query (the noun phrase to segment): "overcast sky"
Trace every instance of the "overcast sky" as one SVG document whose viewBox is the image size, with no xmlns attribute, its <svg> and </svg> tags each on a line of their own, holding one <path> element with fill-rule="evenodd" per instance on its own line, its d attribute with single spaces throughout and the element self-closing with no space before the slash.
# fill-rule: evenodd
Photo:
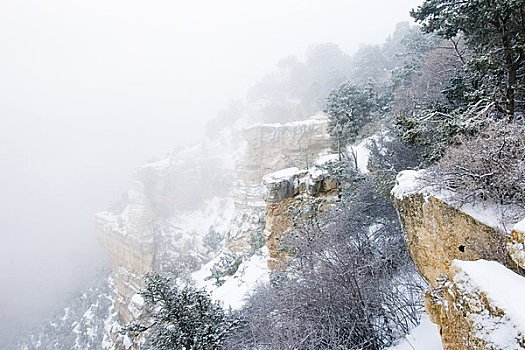
<svg viewBox="0 0 525 350">
<path fill-rule="evenodd" d="M 126 181 L 133 169 L 150 159 L 164 155 L 177 145 L 190 142 L 201 135 L 203 124 L 231 100 L 243 96 L 247 88 L 272 69 L 279 59 L 292 54 L 301 55 L 312 43 L 335 42 L 345 51 L 351 54 L 362 43 L 381 43 L 393 30 L 397 22 L 409 20 L 408 11 L 421 2 L 416 0 L 169 0 L 1 0 L 0 8 L 0 286 L 0 329 L 7 332 L 1 323 L 22 324 L 33 314 L 35 319 L 47 313 L 57 300 L 87 281 L 105 261 L 103 253 L 96 244 L 92 225 L 92 213 L 106 208 L 126 190 Z"/>
</svg>

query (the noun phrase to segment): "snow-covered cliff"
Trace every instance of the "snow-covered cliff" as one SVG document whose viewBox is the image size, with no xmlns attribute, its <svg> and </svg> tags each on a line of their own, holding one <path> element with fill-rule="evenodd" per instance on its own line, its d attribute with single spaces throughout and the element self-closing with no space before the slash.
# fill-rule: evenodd
<svg viewBox="0 0 525 350">
<path fill-rule="evenodd" d="M 426 308 L 433 322 L 439 326 L 444 350 L 478 349 L 483 350 L 525 349 L 525 325 L 522 315 L 525 278 L 514 272 L 523 273 L 524 235 L 523 221 L 518 221 L 524 214 L 523 208 L 508 205 L 504 206 L 493 203 L 459 203 L 454 200 L 452 194 L 438 191 L 424 180 L 424 171 L 403 171 L 398 175 L 397 184 L 392 191 L 393 198 L 406 233 L 407 246 L 418 270 L 431 286 L 426 295 Z"/>
<path fill-rule="evenodd" d="M 137 300 L 134 296 L 141 288 L 144 274 L 153 271 L 172 272 L 200 286 L 205 286 L 219 299 L 229 306 L 239 306 L 245 294 L 255 282 L 250 280 L 265 273 L 268 256 L 264 249 L 265 207 L 265 192 L 262 180 L 267 173 L 293 166 L 303 169 L 311 167 L 316 159 L 329 153 L 331 144 L 327 130 L 327 119 L 321 115 L 308 120 L 282 124 L 259 124 L 237 131 L 230 130 L 214 139 L 171 155 L 167 158 L 138 169 L 133 177 L 126 201 L 118 208 L 96 214 L 98 238 L 110 258 L 115 288 L 115 308 L 121 323 L 129 322 L 136 316 Z"/>
</svg>

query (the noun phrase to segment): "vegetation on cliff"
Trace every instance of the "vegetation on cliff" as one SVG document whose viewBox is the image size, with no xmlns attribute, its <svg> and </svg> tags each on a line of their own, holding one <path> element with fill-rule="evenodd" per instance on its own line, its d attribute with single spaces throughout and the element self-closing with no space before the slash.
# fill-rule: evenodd
<svg viewBox="0 0 525 350">
<path fill-rule="evenodd" d="M 329 119 L 328 129 L 339 159 L 331 164 L 328 175 L 336 179 L 338 196 L 326 212 L 318 209 L 323 203 L 314 196 L 303 195 L 293 184 L 284 190 L 292 196 L 302 196 L 300 201 L 289 201 L 287 214 L 292 227 L 280 241 L 280 249 L 286 250 L 284 268 L 272 271 L 270 281 L 253 291 L 244 308 L 229 314 L 205 292 L 186 285 L 190 277 L 174 274 L 173 279 L 151 274 L 141 294 L 145 302 L 141 320 L 126 327 L 128 334 L 145 336 L 144 347 L 150 349 L 356 349 L 378 350 L 392 344 L 418 323 L 422 307 L 421 290 L 423 283 L 418 277 L 406 248 L 397 214 L 388 196 L 399 170 L 433 165 L 429 180 L 445 189 L 469 194 L 463 200 L 477 199 L 525 205 L 525 197 L 524 60 L 525 22 L 524 1 L 465 1 L 427 0 L 411 14 L 423 27 L 399 24 L 384 44 L 363 46 L 354 56 L 346 55 L 334 44 L 317 45 L 308 51 L 303 63 L 296 56 L 280 60 L 276 73 L 267 76 L 250 90 L 246 102 L 233 104 L 208 125 L 208 135 L 217 141 L 224 130 L 232 133 L 236 123 L 279 122 L 300 119 L 322 109 Z M 237 273 L 245 255 L 229 253 L 225 247 L 209 271 L 217 287 Z M 223 249 L 224 237 L 210 228 L 203 240 L 208 255 Z M 222 194 L 233 190 L 232 177 L 226 176 L 224 180 L 211 183 L 208 188 Z M 359 167 L 357 142 L 364 142 L 367 154 L 366 171 Z M 214 179 L 222 168 L 219 159 L 208 165 Z M 162 212 L 171 214 L 178 194 Z M 296 218 L 306 207 L 309 211 L 308 220 Z M 146 189 L 156 193 L 158 182 L 152 182 Z M 248 253 L 253 255 L 260 246 L 258 239 Z M 243 225 L 249 220 L 243 216 L 238 224 Z"/>
<path fill-rule="evenodd" d="M 228 315 L 218 302 L 212 300 L 210 296 L 205 290 L 201 290 L 191 287 L 180 287 L 169 278 L 156 273 L 147 276 L 144 289 L 140 293 L 144 303 L 142 308 L 143 314 L 140 321 L 136 321 L 127 326 L 125 331 L 134 338 L 145 339 L 142 347 L 149 349 L 164 350 L 215 350 L 223 348 L 223 344 L 228 334 L 236 324 L 236 320 Z"/>
</svg>

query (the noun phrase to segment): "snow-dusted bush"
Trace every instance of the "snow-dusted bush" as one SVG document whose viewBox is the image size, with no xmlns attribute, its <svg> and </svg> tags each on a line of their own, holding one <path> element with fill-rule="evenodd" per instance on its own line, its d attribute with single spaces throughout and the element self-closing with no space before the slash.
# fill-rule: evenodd
<svg viewBox="0 0 525 350">
<path fill-rule="evenodd" d="M 400 139 L 409 144 L 422 148 L 424 152 L 425 163 L 429 164 L 439 161 L 449 147 L 460 144 L 465 137 L 472 137 L 485 127 L 493 122 L 499 117 L 494 103 L 487 100 L 481 100 L 465 109 L 448 110 L 444 109 L 429 108 L 421 110 L 414 109 L 410 114 L 407 113 L 396 115 L 396 122 Z"/>
<path fill-rule="evenodd" d="M 211 276 L 210 278 L 214 279 L 214 284 L 217 286 L 221 286 L 225 281 L 225 277 L 234 275 L 237 271 L 239 267 L 242 262 L 242 255 L 237 254 L 228 252 L 221 256 L 217 262 L 211 268 Z"/>
<path fill-rule="evenodd" d="M 224 340 L 236 323 L 222 308 L 218 302 L 213 301 L 206 291 L 188 287 L 178 287 L 170 278 L 154 273 L 147 276 L 145 286 L 140 294 L 144 300 L 144 310 L 147 316 L 140 321 L 132 323 L 126 327 L 126 332 L 134 338 L 141 336 L 145 336 L 145 345 L 147 349 L 165 350 L 215 350 L 222 349 Z"/>
<path fill-rule="evenodd" d="M 461 201 L 477 200 L 490 201 L 505 204 L 514 204 L 525 205 L 525 127 L 515 122 L 509 123 L 503 119 L 498 122 L 494 122 L 484 129 L 475 137 L 464 141 L 461 145 L 449 149 L 443 158 L 432 171 L 428 172 L 430 181 L 437 185 L 457 192 Z"/>
<path fill-rule="evenodd" d="M 421 309 L 420 288 L 413 278 L 414 272 L 404 244 L 394 209 L 387 198 L 376 192 L 371 182 L 365 181 L 352 199 L 330 214 L 301 228 L 282 243 L 289 245 L 294 254 L 286 270 L 275 274 L 272 285 L 260 288 L 251 298 L 247 308 L 242 313 L 245 326 L 228 340 L 230 349 L 380 349 L 405 333 L 418 322 L 418 316 Z"/>
</svg>

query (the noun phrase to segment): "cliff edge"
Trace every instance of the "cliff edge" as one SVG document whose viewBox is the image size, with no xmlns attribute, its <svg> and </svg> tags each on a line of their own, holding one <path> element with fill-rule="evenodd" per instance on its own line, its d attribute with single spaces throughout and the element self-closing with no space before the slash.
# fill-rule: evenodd
<svg viewBox="0 0 525 350">
<path fill-rule="evenodd" d="M 399 174 L 391 194 L 404 230 L 408 249 L 417 268 L 430 287 L 426 294 L 426 308 L 433 322 L 439 326 L 444 350 L 478 349 L 482 350 L 525 349 L 525 326 L 522 315 L 525 278 L 521 275 L 524 264 L 524 221 L 514 225 L 524 213 L 518 208 L 487 203 L 455 203 L 450 193 L 435 190 L 424 182 L 424 172 L 407 170 Z"/>
</svg>

